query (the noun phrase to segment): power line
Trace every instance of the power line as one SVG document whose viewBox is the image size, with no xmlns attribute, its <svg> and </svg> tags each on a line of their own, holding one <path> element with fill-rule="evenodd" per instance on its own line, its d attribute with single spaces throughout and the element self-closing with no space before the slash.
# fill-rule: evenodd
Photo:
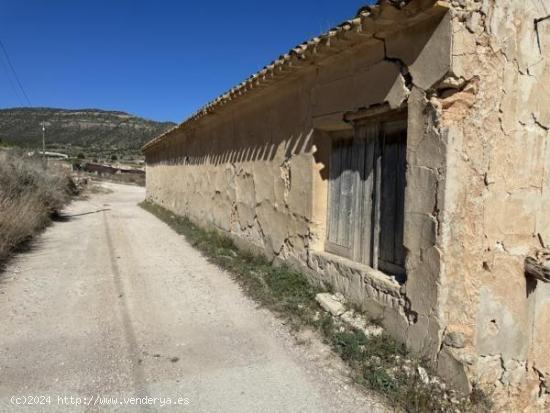
<svg viewBox="0 0 550 413">
<path fill-rule="evenodd" d="M 0 41 L 0 46 L 2 49 L 7 61 L 10 68 L 19 87 L 29 106 L 32 106 L 31 102 L 23 87 L 15 70 L 12 64 L 6 49 L 3 44 L 1 40 Z"/>
<path fill-rule="evenodd" d="M 0 59 L 0 60 L 8 81 L 12 90 L 14 95 L 19 102 L 23 107 L 24 102 L 21 98 L 20 94 L 18 93 L 14 82 L 7 66 L 4 59 Z"/>
</svg>

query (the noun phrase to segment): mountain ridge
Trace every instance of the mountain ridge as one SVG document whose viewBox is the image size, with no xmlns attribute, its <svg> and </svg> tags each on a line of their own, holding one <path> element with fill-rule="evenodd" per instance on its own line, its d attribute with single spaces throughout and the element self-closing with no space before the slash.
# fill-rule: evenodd
<svg viewBox="0 0 550 413">
<path fill-rule="evenodd" d="M 2 142 L 18 146 L 31 147 L 40 146 L 42 141 L 42 132 L 41 125 L 43 121 L 46 127 L 46 140 L 49 146 L 66 146 L 86 148 L 90 149 L 137 150 L 146 142 L 176 125 L 174 122 L 165 122 L 152 120 L 137 116 L 118 110 L 107 110 L 94 108 L 72 109 L 41 107 L 20 107 L 0 109 L 0 138 Z"/>
</svg>

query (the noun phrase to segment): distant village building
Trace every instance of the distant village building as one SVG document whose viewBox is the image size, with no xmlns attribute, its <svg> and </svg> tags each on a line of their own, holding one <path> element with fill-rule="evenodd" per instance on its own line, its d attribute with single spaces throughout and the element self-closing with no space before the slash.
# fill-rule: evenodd
<svg viewBox="0 0 550 413">
<path fill-rule="evenodd" d="M 49 159 L 56 159 L 60 160 L 69 158 L 69 155 L 63 153 L 47 151 L 44 152 L 40 151 L 34 151 L 26 153 L 29 156 L 44 156 Z"/>
<path fill-rule="evenodd" d="M 100 176 L 117 174 L 120 173 L 119 168 L 114 167 L 110 165 L 105 164 L 91 163 L 89 162 L 84 164 L 82 168 L 83 171 L 93 173 Z"/>
<path fill-rule="evenodd" d="M 105 176 L 117 174 L 123 174 L 132 175 L 130 174 L 139 175 L 144 175 L 145 171 L 141 169 L 131 168 L 124 168 L 112 165 L 87 162 L 81 169 L 86 172 L 93 173 L 100 176 Z"/>
<path fill-rule="evenodd" d="M 452 1 L 414 0 L 410 1 L 382 1 L 378 6 L 361 8 L 356 17 L 295 48 L 209 104 L 181 124 L 145 145 L 148 198 L 202 225 L 215 227 L 245 246 L 294 265 L 319 282 L 329 285 L 381 321 L 390 333 L 433 362 L 440 374 L 466 393 L 476 386 L 489 390 L 497 406 L 508 405 L 512 410 L 544 406 L 550 390 L 550 285 L 524 269 L 525 259 L 544 256 L 543 244 L 550 244 L 550 60 L 549 2 L 506 0 Z"/>
</svg>

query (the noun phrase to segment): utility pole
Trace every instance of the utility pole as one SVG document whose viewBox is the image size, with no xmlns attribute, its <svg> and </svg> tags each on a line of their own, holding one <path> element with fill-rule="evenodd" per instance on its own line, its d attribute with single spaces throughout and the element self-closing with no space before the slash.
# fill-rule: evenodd
<svg viewBox="0 0 550 413">
<path fill-rule="evenodd" d="M 42 125 L 42 154 L 44 166 L 46 166 L 46 162 L 45 145 L 45 123 L 43 120 Z"/>
</svg>

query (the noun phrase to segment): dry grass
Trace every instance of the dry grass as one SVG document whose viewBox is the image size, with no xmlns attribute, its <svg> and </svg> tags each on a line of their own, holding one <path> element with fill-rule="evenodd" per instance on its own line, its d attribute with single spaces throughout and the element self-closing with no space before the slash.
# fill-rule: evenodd
<svg viewBox="0 0 550 413">
<path fill-rule="evenodd" d="M 76 188 L 67 172 L 60 169 L 44 168 L 40 159 L 28 157 L 22 153 L 14 151 L 0 152 L 0 264 L 5 261 L 11 252 L 42 229 L 50 222 L 51 216 L 61 209 L 75 192 Z"/>
</svg>

